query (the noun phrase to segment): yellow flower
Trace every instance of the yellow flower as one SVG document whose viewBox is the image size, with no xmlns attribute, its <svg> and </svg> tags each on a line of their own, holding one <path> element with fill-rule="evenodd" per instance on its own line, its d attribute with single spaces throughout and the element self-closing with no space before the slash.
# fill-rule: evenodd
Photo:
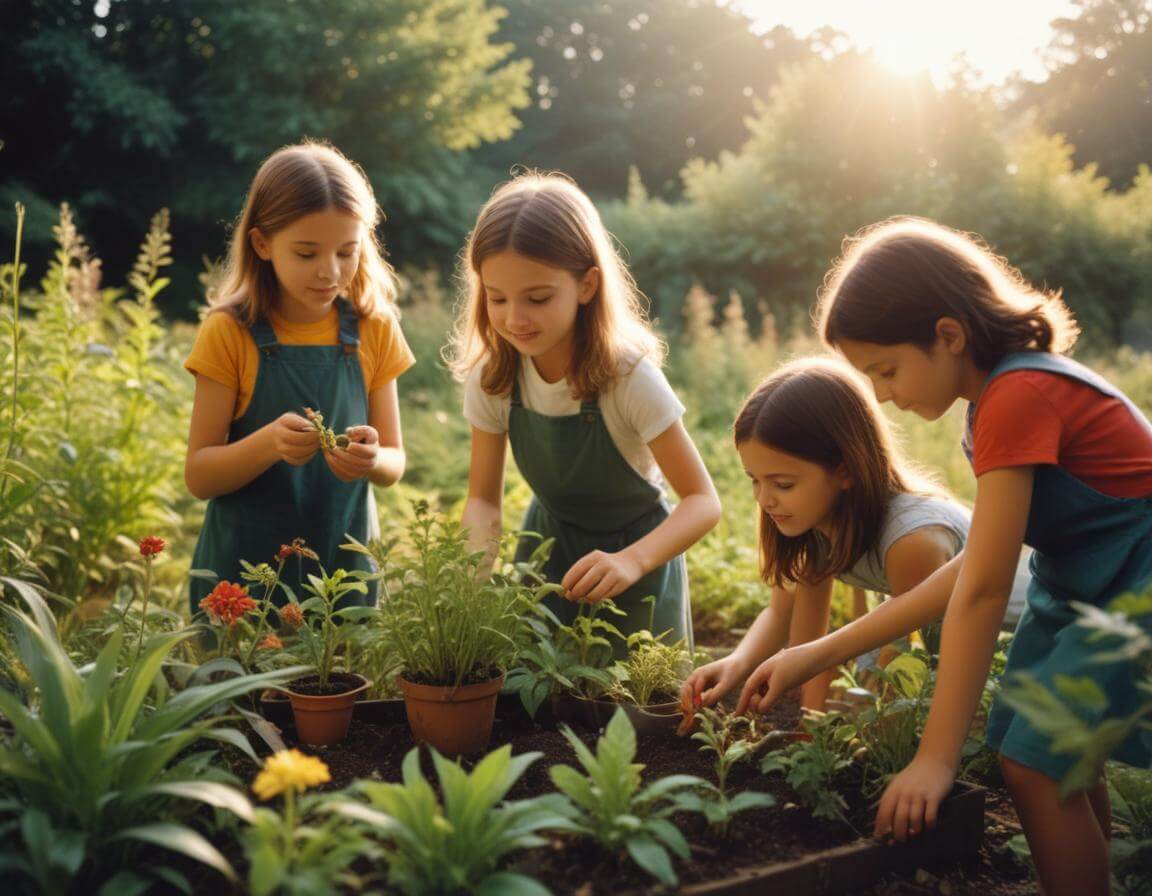
<svg viewBox="0 0 1152 896">
<path fill-rule="evenodd" d="M 331 780 L 328 768 L 324 762 L 318 758 L 304 754 L 295 748 L 275 753 L 265 761 L 264 767 L 253 783 L 253 790 L 261 800 L 267 800 L 288 790 L 299 792 Z"/>
</svg>

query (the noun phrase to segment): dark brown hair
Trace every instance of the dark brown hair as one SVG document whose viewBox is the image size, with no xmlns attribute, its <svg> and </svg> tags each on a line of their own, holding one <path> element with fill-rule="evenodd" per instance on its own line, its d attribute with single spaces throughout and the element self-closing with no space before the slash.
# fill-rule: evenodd
<svg viewBox="0 0 1152 896">
<path fill-rule="evenodd" d="M 599 288 L 590 301 L 579 308 L 575 324 L 571 368 L 566 375 L 574 398 L 590 400 L 622 372 L 622 364 L 648 356 L 658 365 L 663 361 L 664 346 L 651 330 L 643 310 L 641 295 L 589 197 L 565 175 L 526 172 L 499 186 L 480 212 L 464 251 L 462 268 L 467 290 L 446 355 L 451 371 L 462 381 L 477 364 L 484 364 L 481 385 L 486 394 L 509 395 L 522 361 L 515 347 L 499 336 L 490 320 L 479 268 L 488 256 L 510 250 L 581 279 L 592 266 L 600 269 Z"/>
<path fill-rule="evenodd" d="M 924 219 L 900 217 L 869 226 L 845 242 L 844 251 L 825 280 L 817 310 L 818 330 L 826 343 L 834 346 L 843 339 L 885 345 L 911 343 L 926 351 L 936 342 L 936 324 L 942 317 L 954 318 L 964 326 L 973 363 L 981 370 L 991 370 L 1005 355 L 1027 349 L 1063 353 L 1074 345 L 1080 330 L 1058 292 L 1042 292 L 1026 282 L 1020 272 L 994 253 L 981 239 Z"/>
<path fill-rule="evenodd" d="M 732 427 L 736 446 L 754 439 L 774 449 L 834 471 L 842 466 L 852 481 L 833 511 L 832 535 L 830 539 L 814 529 L 794 537 L 783 535 L 763 510 L 758 514 L 762 577 L 770 586 L 796 582 L 812 583 L 848 571 L 877 541 L 891 497 L 904 492 L 943 496 L 947 493 L 904 459 L 875 399 L 846 364 L 836 360 L 812 358 L 791 362 L 770 375 L 746 400 Z"/>
</svg>

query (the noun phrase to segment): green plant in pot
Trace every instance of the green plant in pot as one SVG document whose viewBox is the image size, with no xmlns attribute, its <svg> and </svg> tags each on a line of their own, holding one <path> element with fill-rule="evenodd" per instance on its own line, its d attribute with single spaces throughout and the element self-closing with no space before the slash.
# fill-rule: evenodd
<svg viewBox="0 0 1152 896">
<path fill-rule="evenodd" d="M 485 553 L 470 551 L 461 524 L 431 512 L 426 502 L 416 502 L 414 518 L 407 528 L 407 538 L 362 545 L 354 541 L 345 547 L 372 555 L 380 568 L 381 594 L 378 610 L 380 634 L 402 668 L 399 680 L 413 737 L 449 756 L 484 750 L 490 738 L 496 702 L 507 669 L 530 637 L 529 617 L 534 604 L 557 587 L 543 582 L 532 563 L 505 566 L 489 579 L 483 576 Z"/>
<path fill-rule="evenodd" d="M 669 645 L 646 629 L 627 636 L 628 655 L 609 669 L 614 683 L 605 691 L 604 698 L 622 707 L 640 733 L 670 733 L 675 730 L 681 719 L 679 691 L 681 684 L 692 667 L 692 659 L 682 640 Z"/>
<path fill-rule="evenodd" d="M 291 682 L 287 687 L 300 741 L 309 744 L 330 744 L 340 742 L 347 736 L 356 699 L 372 683 L 360 675 L 337 669 L 336 664 L 346 643 L 356 631 L 355 623 L 376 614 L 375 607 L 345 606 L 347 597 L 354 593 L 366 593 L 367 587 L 362 580 L 341 569 L 329 574 L 321 568 L 321 576 L 308 575 L 304 590 L 306 597 L 301 603 L 289 589 L 290 605 L 298 605 L 301 622 L 290 650 L 308 663 L 315 672 Z"/>
</svg>

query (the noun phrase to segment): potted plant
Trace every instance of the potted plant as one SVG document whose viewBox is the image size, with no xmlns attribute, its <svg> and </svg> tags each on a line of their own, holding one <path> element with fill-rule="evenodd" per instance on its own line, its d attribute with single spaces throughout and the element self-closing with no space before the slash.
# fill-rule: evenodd
<svg viewBox="0 0 1152 896">
<path fill-rule="evenodd" d="M 363 581 L 340 568 L 330 575 L 322 568 L 319 576 L 309 574 L 304 588 L 307 598 L 299 603 L 294 593 L 288 589 L 290 603 L 281 610 L 281 618 L 290 618 L 297 622 L 295 641 L 291 649 L 313 666 L 313 674 L 291 681 L 287 687 L 299 740 L 304 743 L 318 745 L 338 743 L 347 736 L 357 697 L 368 689 L 372 682 L 361 675 L 336 669 L 336 661 L 343 647 L 358 629 L 353 623 L 371 617 L 376 611 L 371 607 L 343 606 L 345 596 L 354 592 L 365 593 L 367 588 Z"/>
<path fill-rule="evenodd" d="M 544 583 L 535 570 L 535 562 L 516 565 L 485 578 L 486 553 L 470 551 L 461 525 L 429 510 L 427 502 L 419 501 L 405 541 L 394 539 L 365 546 L 354 541 L 344 547 L 371 555 L 380 567 L 381 595 L 378 610 L 379 634 L 402 667 L 398 682 L 404 697 L 407 717 L 415 739 L 451 756 L 484 750 L 490 738 L 497 696 L 503 684 L 506 669 L 529 637 L 528 615 L 537 600 L 557 587 Z"/>
<path fill-rule="evenodd" d="M 681 684 L 691 670 L 692 662 L 683 640 L 669 645 L 646 629 L 628 636 L 629 655 L 609 669 L 614 681 L 604 694 L 605 709 L 604 720 L 608 719 L 616 706 L 620 706 L 631 720 L 639 734 L 672 733 L 683 719 L 678 697 Z"/>
</svg>

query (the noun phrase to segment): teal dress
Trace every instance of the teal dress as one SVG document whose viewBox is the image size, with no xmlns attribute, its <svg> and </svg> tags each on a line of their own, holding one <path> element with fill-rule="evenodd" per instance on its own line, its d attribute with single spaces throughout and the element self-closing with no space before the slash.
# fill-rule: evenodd
<svg viewBox="0 0 1152 896">
<path fill-rule="evenodd" d="M 239 490 L 210 499 L 191 567 L 212 570 L 221 579 L 242 584 L 240 562 L 276 564 L 275 556 L 281 545 L 301 536 L 318 555 L 320 563 L 329 574 L 337 568 L 371 570 L 369 557 L 340 549 L 348 533 L 362 541 L 377 534 L 378 526 L 373 495 L 367 479 L 344 483 L 332 473 L 320 451 L 302 467 L 279 461 Z M 302 413 L 305 406 L 319 410 L 325 416 L 325 424 L 337 432 L 368 421 L 367 395 L 359 358 L 359 318 L 351 304 L 339 299 L 339 345 L 281 345 L 267 319 L 260 319 L 250 330 L 259 351 L 259 366 L 251 400 L 244 413 L 230 424 L 229 444 L 250 435 L 287 412 Z M 292 556 L 284 566 L 283 580 L 297 591 L 309 573 L 318 573 L 318 562 Z M 200 612 L 199 604 L 216 583 L 195 577 L 190 584 L 189 597 L 192 616 Z M 357 602 L 375 604 L 375 582 L 371 582 L 368 595 L 349 595 Z"/>
<path fill-rule="evenodd" d="M 1152 498 L 1119 498 L 1098 492 L 1056 465 L 1037 465 L 1024 542 L 1036 550 L 1029 565 L 1032 576 L 1025 607 L 1008 654 L 1004 680 L 1024 670 L 1052 689 L 1057 676 L 1090 677 L 1108 697 L 1108 706 L 1084 716 L 1090 724 L 1132 714 L 1143 700 L 1135 685 L 1138 673 L 1131 662 L 1098 662 L 1101 645 L 1089 643 L 1090 630 L 1075 623 L 1079 617 L 1070 603 L 1076 601 L 1102 607 L 1121 594 L 1142 590 L 1152 583 Z M 999 698 L 990 713 L 987 729 L 987 743 L 1006 757 L 1060 780 L 1076 762 L 1073 756 L 1052 752 L 1050 737 L 1040 732 Z M 1152 433 L 1152 425 L 1122 392 L 1097 374 L 1064 356 L 1039 352 L 1023 352 L 1007 356 L 991 372 L 987 381 L 1013 370 L 1036 370 L 1061 375 L 1093 387 L 1102 394 L 1123 401 L 1136 419 Z M 1115 759 L 1146 768 L 1152 760 L 1147 732 L 1136 731 L 1112 754 Z M 964 451 L 972 459 L 972 427 L 976 406 L 969 406 Z"/>
<path fill-rule="evenodd" d="M 606 426 L 597 400 L 585 401 L 576 415 L 546 416 L 523 406 L 518 382 L 513 386 L 509 416 L 509 440 L 517 466 L 534 493 L 522 529 L 556 541 L 544 571 L 548 581 L 558 583 L 577 560 L 593 551 L 618 552 L 650 533 L 671 513 L 660 488 L 640 475 L 619 452 Z M 648 595 L 656 598 L 651 629 L 656 635 L 669 630 L 668 643 L 683 638 L 692 647 L 692 633 L 686 566 L 681 554 L 644 576 L 613 600 L 628 616 L 607 618 L 625 634 L 649 627 L 650 604 L 641 602 Z M 557 595 L 549 595 L 545 602 L 565 625 L 574 620 L 580 605 Z M 516 560 L 526 560 L 539 542 L 533 538 L 523 538 L 517 546 Z"/>
</svg>

